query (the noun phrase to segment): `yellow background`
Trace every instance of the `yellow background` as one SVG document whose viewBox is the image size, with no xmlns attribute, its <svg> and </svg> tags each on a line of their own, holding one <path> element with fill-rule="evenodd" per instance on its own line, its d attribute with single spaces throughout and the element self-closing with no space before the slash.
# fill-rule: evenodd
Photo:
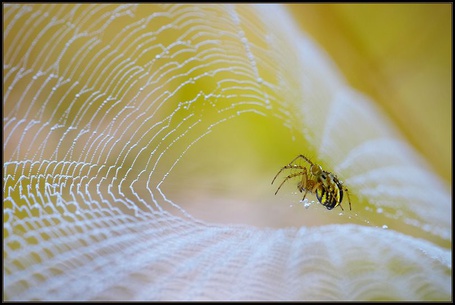
<svg viewBox="0 0 455 305">
<path fill-rule="evenodd" d="M 451 140 L 452 86 L 452 4 L 310 4 L 287 6 L 305 31 L 317 41 L 335 62 L 352 86 L 373 99 L 390 117 L 409 141 L 429 162 L 435 171 L 450 185 L 452 180 Z"/>
</svg>

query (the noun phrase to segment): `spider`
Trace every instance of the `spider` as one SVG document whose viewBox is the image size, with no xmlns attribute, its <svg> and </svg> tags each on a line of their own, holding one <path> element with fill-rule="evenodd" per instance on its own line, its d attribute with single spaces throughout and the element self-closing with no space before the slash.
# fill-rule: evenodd
<svg viewBox="0 0 455 305">
<path fill-rule="evenodd" d="M 275 194 L 276 195 L 284 183 L 291 178 L 300 176 L 301 178 L 297 185 L 298 189 L 301 193 L 304 191 L 304 195 L 302 201 L 304 200 L 308 192 L 315 194 L 319 202 L 329 210 L 330 210 L 338 206 L 343 210 L 344 210 L 341 205 L 343 198 L 343 190 L 347 195 L 350 209 L 351 211 L 351 203 L 348 188 L 344 187 L 341 181 L 333 174 L 327 171 L 323 170 L 321 166 L 312 162 L 308 158 L 303 155 L 299 155 L 292 160 L 289 164 L 281 168 L 272 181 L 272 185 L 281 172 L 286 169 L 299 169 L 301 171 L 288 175 L 279 186 Z M 310 164 L 309 170 L 304 166 L 293 164 L 297 159 L 303 159 Z"/>
</svg>

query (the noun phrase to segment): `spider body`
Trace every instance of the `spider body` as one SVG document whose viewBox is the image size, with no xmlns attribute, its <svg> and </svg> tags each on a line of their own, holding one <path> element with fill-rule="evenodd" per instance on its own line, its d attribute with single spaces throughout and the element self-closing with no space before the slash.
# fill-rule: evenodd
<svg viewBox="0 0 455 305">
<path fill-rule="evenodd" d="M 299 191 L 304 194 L 302 199 L 303 201 L 308 193 L 315 194 L 319 202 L 329 210 L 330 210 L 338 206 L 343 210 L 341 205 L 343 198 L 343 193 L 345 192 L 348 198 L 349 206 L 351 210 L 351 203 L 348 190 L 336 176 L 330 172 L 323 170 L 321 166 L 312 162 L 306 157 L 302 155 L 299 155 L 288 164 L 280 169 L 280 170 L 274 178 L 272 184 L 281 172 L 286 169 L 298 169 L 299 171 L 291 174 L 286 177 L 279 186 L 275 194 L 276 195 L 284 183 L 291 178 L 295 177 L 299 177 L 301 178 L 297 186 Z M 309 168 L 293 163 L 298 159 L 303 159 L 310 165 Z"/>
</svg>

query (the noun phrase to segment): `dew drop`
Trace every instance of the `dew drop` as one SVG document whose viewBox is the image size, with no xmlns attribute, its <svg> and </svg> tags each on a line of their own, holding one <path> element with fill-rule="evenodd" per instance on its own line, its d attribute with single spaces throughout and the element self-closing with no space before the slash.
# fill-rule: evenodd
<svg viewBox="0 0 455 305">
<path fill-rule="evenodd" d="M 311 201 L 311 202 L 306 198 L 302 201 L 303 200 L 299 201 L 302 202 L 304 206 L 305 209 L 308 209 L 314 201 Z"/>
</svg>

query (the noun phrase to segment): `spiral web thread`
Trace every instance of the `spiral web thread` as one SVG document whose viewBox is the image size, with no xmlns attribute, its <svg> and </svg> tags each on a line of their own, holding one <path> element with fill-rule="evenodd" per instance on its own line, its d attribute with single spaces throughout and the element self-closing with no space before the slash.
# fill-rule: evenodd
<svg viewBox="0 0 455 305">
<path fill-rule="evenodd" d="M 435 177 L 420 166 L 420 162 L 403 142 L 395 137 L 365 98 L 350 90 L 319 50 L 293 24 L 282 6 L 188 5 L 60 5 L 8 4 L 4 7 L 4 128 L 3 206 L 4 220 L 4 299 L 9 300 L 171 300 L 228 299 L 271 300 L 450 299 L 451 245 L 450 196 Z M 172 175 L 188 151 L 198 147 L 200 141 L 226 123 L 246 116 L 272 118 L 291 130 L 300 130 L 314 144 L 321 156 L 329 156 L 350 184 L 370 200 L 364 215 L 380 210 L 389 226 L 399 222 L 431 238 L 431 242 L 394 231 L 355 225 L 270 229 L 209 223 L 193 217 L 184 207 L 184 203 L 172 200 Z M 343 132 L 349 132 L 351 145 L 342 145 Z"/>
</svg>

